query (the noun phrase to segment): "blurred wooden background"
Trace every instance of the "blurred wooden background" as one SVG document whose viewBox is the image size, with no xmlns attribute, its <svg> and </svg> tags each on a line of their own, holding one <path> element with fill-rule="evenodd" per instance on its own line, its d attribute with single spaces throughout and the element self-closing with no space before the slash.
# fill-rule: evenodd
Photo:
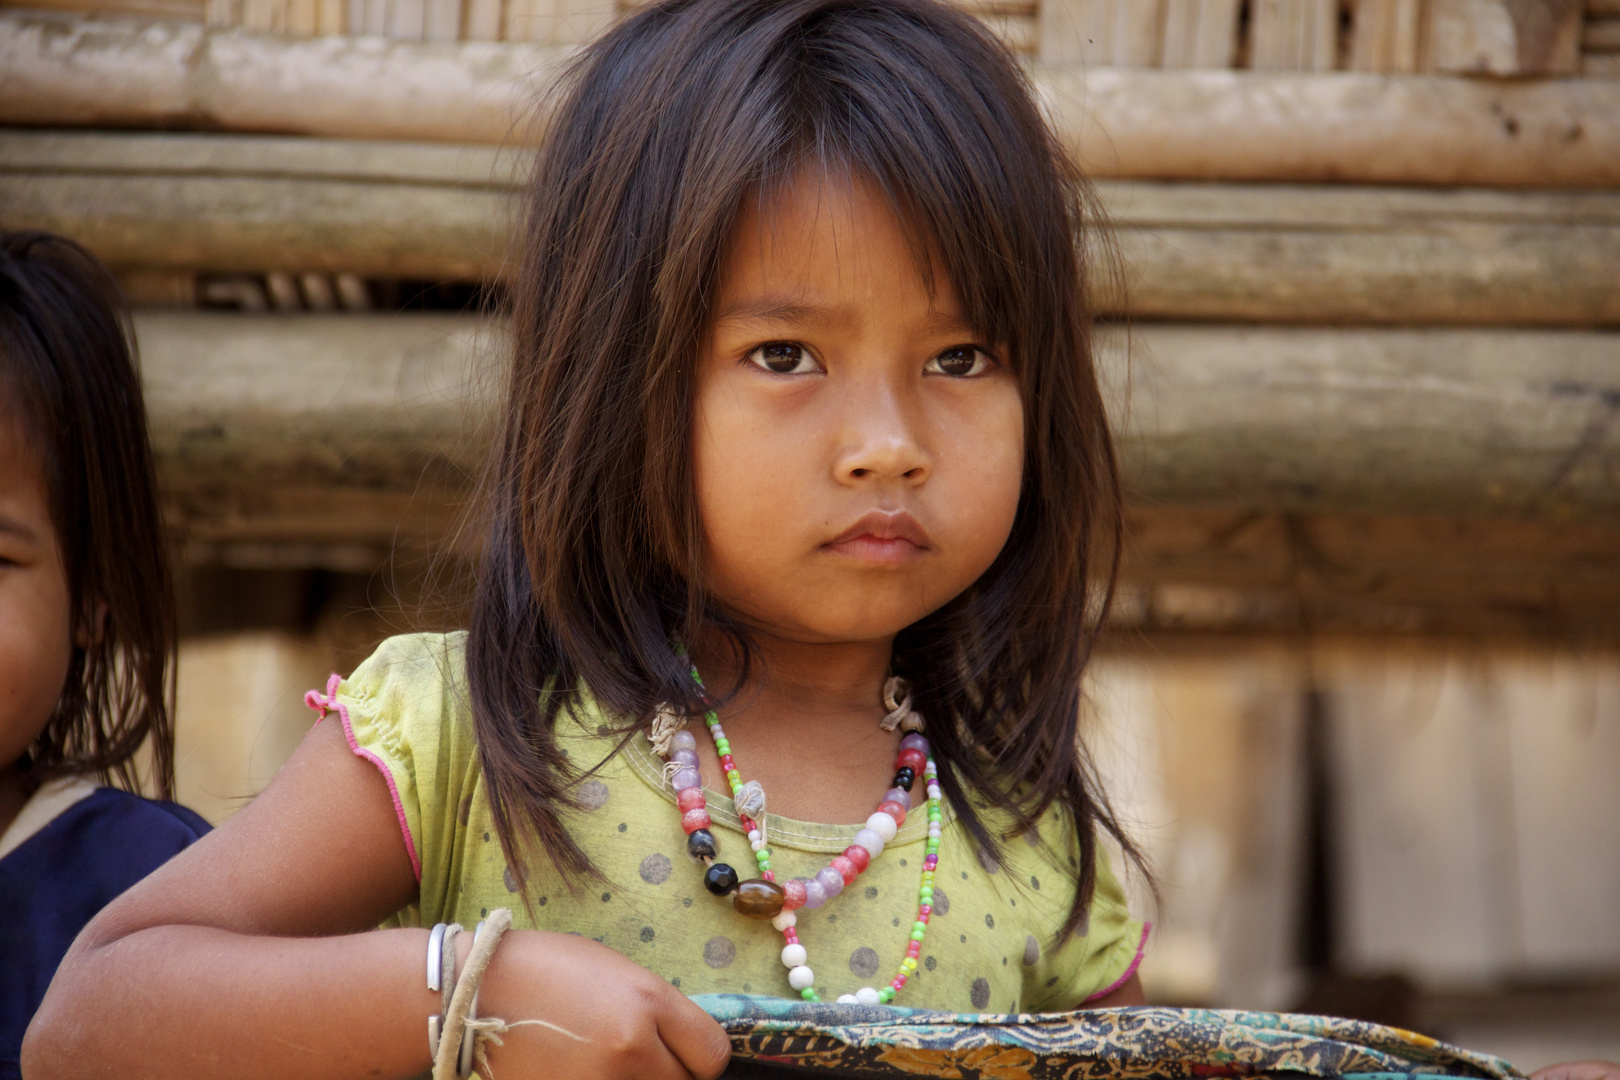
<svg viewBox="0 0 1620 1080">
<path fill-rule="evenodd" d="M 1123 279 L 1100 286 L 1105 368 L 1126 471 L 1131 528 L 1114 631 L 1092 677 L 1092 746 L 1166 882 L 1146 981 L 1158 1000 L 1322 1009 L 1430 1027 L 1534 1066 L 1556 1057 L 1620 1054 L 1620 568 L 1620 0 L 961 0 L 1021 56 L 1063 142 L 1096 179 L 1123 257 Z M 0 224 L 51 228 L 80 238 L 115 266 L 134 301 L 166 503 L 182 555 L 187 633 L 181 676 L 182 783 L 187 801 L 219 820 L 267 782 L 307 725 L 301 691 L 356 663 L 386 632 L 458 622 L 478 531 L 465 521 L 495 402 L 512 203 L 550 76 L 632 4 L 577 0 L 50 0 L 0 8 Z"/>
</svg>

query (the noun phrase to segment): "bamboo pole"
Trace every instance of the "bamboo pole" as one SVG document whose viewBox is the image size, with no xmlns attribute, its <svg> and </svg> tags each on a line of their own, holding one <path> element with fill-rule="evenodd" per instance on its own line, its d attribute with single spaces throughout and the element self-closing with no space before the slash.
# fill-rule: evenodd
<svg viewBox="0 0 1620 1080">
<path fill-rule="evenodd" d="M 1264 512 L 1452 515 L 1620 522 L 1620 422 L 1620 334 L 1568 331 L 1334 329 L 1141 325 L 1125 340 L 1118 330 L 1104 337 L 1103 366 L 1130 500 L 1136 504 Z M 331 489 L 338 501 L 369 491 L 464 490 L 483 456 L 503 360 L 501 332 L 466 316 L 248 315 L 142 312 L 137 319 L 155 447 L 166 485 L 173 490 Z"/>
<path fill-rule="evenodd" d="M 1620 193 L 1452 191 L 1335 185 L 1254 185 L 1108 181 L 1098 185 L 1124 254 L 1127 291 L 1101 290 L 1095 299 L 1108 311 L 1164 319 L 1431 324 L 1620 325 Z M 0 226 L 44 228 L 75 237 L 125 272 L 314 273 L 436 280 L 495 279 L 503 274 L 517 206 L 510 197 L 522 174 L 523 152 L 460 146 L 254 136 L 0 132 Z"/>
<path fill-rule="evenodd" d="M 1033 82 L 1070 150 L 1093 175 L 1192 179 L 1289 180 L 1525 187 L 1599 186 L 1620 183 L 1620 82 L 1604 80 L 1487 80 L 1437 76 L 1062 67 L 1032 68 Z M 335 37 L 298 40 L 170 22 L 40 12 L 0 11 L 0 124 L 151 126 L 503 144 L 532 132 L 525 120 L 572 49 L 523 43 L 406 41 Z"/>
</svg>

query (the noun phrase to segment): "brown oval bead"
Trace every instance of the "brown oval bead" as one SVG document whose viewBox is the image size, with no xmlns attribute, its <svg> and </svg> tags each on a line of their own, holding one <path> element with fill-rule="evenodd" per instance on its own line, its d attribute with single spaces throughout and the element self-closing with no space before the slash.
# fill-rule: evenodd
<svg viewBox="0 0 1620 1080">
<path fill-rule="evenodd" d="M 785 900 L 785 892 L 779 884 L 760 878 L 742 881 L 736 888 L 733 895 L 735 911 L 745 916 L 760 919 L 771 919 L 782 911 Z"/>
</svg>

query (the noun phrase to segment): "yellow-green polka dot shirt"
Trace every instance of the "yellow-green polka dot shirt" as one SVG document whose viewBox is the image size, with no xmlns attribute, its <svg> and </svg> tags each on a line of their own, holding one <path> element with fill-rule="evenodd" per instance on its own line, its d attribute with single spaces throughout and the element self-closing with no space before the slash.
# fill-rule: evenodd
<svg viewBox="0 0 1620 1080">
<path fill-rule="evenodd" d="M 515 926 L 580 934 L 603 943 L 692 994 L 725 992 L 794 997 L 779 957 L 784 942 L 768 921 L 745 918 L 702 887 L 702 866 L 687 856 L 674 793 L 661 779 L 661 763 L 642 734 L 607 762 L 615 740 L 601 737 L 592 721 L 559 720 L 557 738 L 580 769 L 602 765 L 577 791 L 585 809 L 569 818 L 573 835 L 606 879 L 571 891 L 545 859 L 528 868 L 531 908 L 517 890 L 522 872 L 507 865 L 491 821 L 465 693 L 464 634 L 392 637 L 354 673 L 311 701 L 338 713 L 354 752 L 377 765 L 388 782 L 420 888 L 418 902 L 394 916 L 388 925 L 427 926 L 443 921 L 471 926 L 495 907 L 511 907 Z M 999 862 L 980 851 L 946 806 L 931 920 L 918 967 L 895 1004 L 955 1011 L 1026 1012 L 1072 1009 L 1123 984 L 1139 963 L 1148 928 L 1130 917 L 1121 888 L 1102 857 L 1095 892 L 1084 931 L 1058 947 L 1053 938 L 1072 901 L 1076 871 L 1071 817 L 1054 809 L 1037 834 L 1007 842 Z M 916 911 L 927 816 L 916 812 L 866 872 L 820 909 L 798 911 L 798 931 L 823 1000 L 888 983 L 904 957 Z M 777 879 L 812 875 L 849 844 L 858 825 L 818 825 L 770 815 L 768 826 Z M 741 867 L 753 859 L 726 794 L 706 792 L 722 859 Z"/>
</svg>

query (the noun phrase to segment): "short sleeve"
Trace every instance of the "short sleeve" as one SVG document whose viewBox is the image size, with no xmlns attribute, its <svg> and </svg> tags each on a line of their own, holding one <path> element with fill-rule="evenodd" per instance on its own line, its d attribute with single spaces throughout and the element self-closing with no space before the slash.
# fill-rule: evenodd
<svg viewBox="0 0 1620 1080">
<path fill-rule="evenodd" d="M 476 785 L 476 758 L 464 690 L 464 635 L 420 635 L 390 637 L 348 679 L 336 679 L 325 695 L 311 693 L 309 703 L 339 718 L 352 753 L 374 765 L 384 778 L 412 867 L 420 883 L 423 907 L 445 887 L 454 853 L 459 849 L 460 807 Z"/>
<path fill-rule="evenodd" d="M 1035 978 L 1039 993 L 1029 1005 L 1032 1011 L 1051 1012 L 1070 1011 L 1103 997 L 1124 985 L 1140 966 L 1151 925 L 1132 918 L 1125 895 L 1101 843 L 1096 848 L 1096 874 L 1093 895 L 1084 923 L 1071 938 L 1042 957 Z"/>
</svg>

